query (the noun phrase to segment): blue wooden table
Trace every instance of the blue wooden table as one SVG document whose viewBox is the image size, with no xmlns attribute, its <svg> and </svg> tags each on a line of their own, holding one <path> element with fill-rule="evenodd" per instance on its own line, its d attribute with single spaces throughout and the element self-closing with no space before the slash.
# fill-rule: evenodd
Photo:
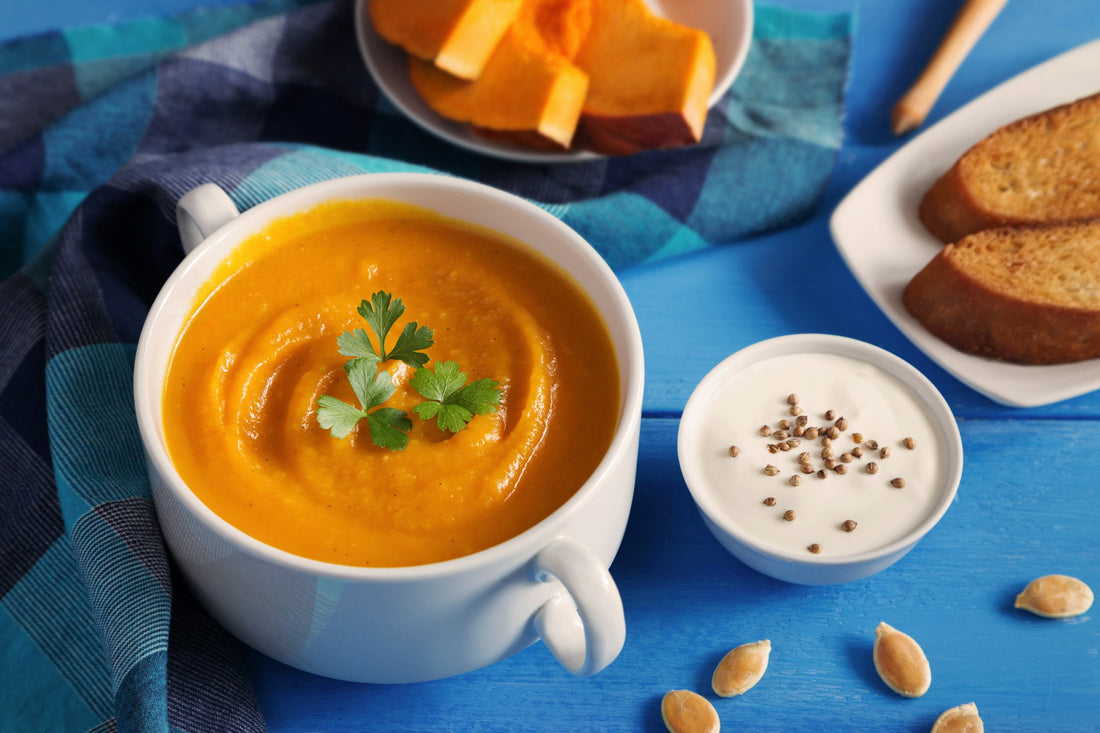
<svg viewBox="0 0 1100 733">
<path fill-rule="evenodd" d="M 250 658 L 260 699 L 271 731 L 512 731 L 521 730 L 660 731 L 659 698 L 671 688 L 709 692 L 710 671 L 732 646 L 768 637 L 772 644 L 771 664 L 761 684 L 740 698 L 714 699 L 726 730 L 809 731 L 857 730 L 924 731 L 945 708 L 974 700 L 990 731 L 1100 731 L 1100 625 L 1097 608 L 1076 620 L 1049 621 L 1013 609 L 1014 596 L 1031 578 L 1055 572 L 1078 576 L 1100 591 L 1100 392 L 1042 408 L 1016 409 L 999 406 L 955 380 L 914 348 L 874 306 L 840 259 L 828 233 L 828 216 L 847 192 L 903 142 L 889 132 L 889 110 L 929 56 L 957 9 L 955 0 L 776 0 L 792 8 L 858 12 L 843 146 L 829 189 L 812 219 L 792 229 L 621 274 L 640 321 L 646 350 L 645 415 L 635 502 L 622 548 L 612 568 L 626 606 L 627 643 L 616 663 L 592 679 L 574 679 L 539 644 L 491 668 L 453 679 L 406 686 L 358 685 L 310 676 L 255 654 Z M 677 464 L 675 439 L 680 412 L 696 382 L 723 357 L 745 345 L 776 335 L 813 331 L 834 333 L 873 342 L 912 362 L 941 389 L 959 420 L 966 464 L 957 500 L 942 521 L 911 554 L 878 576 L 842 586 L 804 587 L 777 582 L 740 565 L 709 535 L 692 505 Z M 989 88 L 1048 58 L 1100 36 L 1100 8 L 1094 0 L 1013 0 L 1002 12 L 950 82 L 925 124 L 933 123 Z M 60 0 L 26 3 L 17 0 L 0 6 L 0 38 L 66 25 L 173 12 L 208 3 L 204 0 L 119 0 L 105 4 Z M 910 701 L 890 692 L 875 674 L 870 654 L 874 627 L 883 620 L 919 639 L 931 662 L 933 682 L 926 696 Z"/>
</svg>

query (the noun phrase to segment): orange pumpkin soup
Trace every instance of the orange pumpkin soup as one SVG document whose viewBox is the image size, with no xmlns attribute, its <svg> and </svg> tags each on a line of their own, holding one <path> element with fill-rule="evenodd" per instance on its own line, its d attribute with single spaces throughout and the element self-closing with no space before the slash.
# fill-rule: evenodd
<svg viewBox="0 0 1100 733">
<path fill-rule="evenodd" d="M 529 528 L 561 506 L 593 472 L 612 440 L 620 410 L 619 371 L 608 331 L 592 303 L 567 274 L 536 252 L 499 234 L 391 200 L 330 203 L 278 222 L 242 244 L 204 287 L 176 344 L 164 389 L 164 430 L 169 453 L 182 478 L 200 499 L 225 520 L 259 540 L 298 555 L 336 563 L 366 566 L 407 566 L 442 561 L 490 547 Z M 421 399 L 407 384 L 415 369 L 401 362 L 382 361 L 398 390 L 384 405 L 406 411 L 413 424 L 406 449 L 395 452 L 373 444 L 364 419 L 341 441 L 316 423 L 317 399 L 326 393 L 357 406 L 336 341 L 340 333 L 367 326 L 355 309 L 378 290 L 390 292 L 407 306 L 387 345 L 410 320 L 435 330 L 428 365 L 456 360 L 471 381 L 487 377 L 499 381 L 502 398 L 497 413 L 475 416 L 465 429 L 453 434 L 417 417 L 412 408 Z"/>
</svg>

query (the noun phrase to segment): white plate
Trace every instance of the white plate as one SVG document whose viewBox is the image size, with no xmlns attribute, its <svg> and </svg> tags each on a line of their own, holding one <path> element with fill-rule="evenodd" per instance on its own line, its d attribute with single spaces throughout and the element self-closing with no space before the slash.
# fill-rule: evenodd
<svg viewBox="0 0 1100 733">
<path fill-rule="evenodd" d="M 406 56 L 403 50 L 385 41 L 373 29 L 366 7 L 369 0 L 357 0 L 355 20 L 359 49 L 369 71 L 381 89 L 399 110 L 427 131 L 458 146 L 487 155 L 514 161 L 545 163 L 568 162 L 597 159 L 603 156 L 584 151 L 540 151 L 483 139 L 473 134 L 465 125 L 443 118 L 430 109 L 415 90 L 408 77 Z M 655 12 L 683 24 L 705 30 L 711 38 L 716 53 L 716 78 L 710 101 L 711 106 L 726 92 L 743 65 L 751 43 L 753 20 L 752 0 L 644 0 Z"/>
<path fill-rule="evenodd" d="M 1100 360 L 1048 366 L 1031 366 L 1007 363 L 963 353 L 932 336 L 905 308 L 900 297 L 907 282 L 944 246 L 924 229 L 917 216 L 919 201 L 926 191 L 968 148 L 1000 126 L 1017 119 L 1095 93 L 1100 87 L 1100 41 L 1093 41 L 1040 64 L 992 89 L 936 124 L 892 155 L 855 187 L 834 211 L 830 224 L 833 239 L 850 270 L 875 303 L 914 344 L 961 381 L 995 401 L 1012 406 L 1028 407 L 1049 404 L 1100 389 Z"/>
</svg>

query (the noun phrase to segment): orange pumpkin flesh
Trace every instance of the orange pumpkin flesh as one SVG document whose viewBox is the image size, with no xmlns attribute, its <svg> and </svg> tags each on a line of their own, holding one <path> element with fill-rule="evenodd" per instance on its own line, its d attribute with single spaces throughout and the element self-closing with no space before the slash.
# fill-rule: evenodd
<svg viewBox="0 0 1100 733">
<path fill-rule="evenodd" d="M 440 68 L 460 78 L 473 79 L 478 77 L 496 47 L 516 18 L 523 0 L 392 0 L 370 0 L 369 11 L 375 29 L 386 40 L 402 47 L 410 54 L 430 61 Z"/>
<path fill-rule="evenodd" d="M 441 116 L 469 124 L 480 134 L 496 139 L 534 147 L 564 149 L 570 145 L 588 88 L 588 76 L 572 63 L 567 54 L 574 53 L 587 33 L 589 0 L 527 0 L 478 78 L 472 81 L 458 79 L 426 62 L 410 56 L 409 68 L 412 84 L 430 107 Z"/>
<path fill-rule="evenodd" d="M 439 20 L 445 13 L 433 3 L 430 12 L 420 0 L 372 0 L 371 9 L 376 25 L 386 12 L 401 17 L 390 26 L 399 26 L 428 47 L 416 51 L 411 40 L 403 44 L 410 53 L 410 78 L 416 90 L 438 115 L 467 124 L 480 136 L 514 144 L 545 149 L 583 148 L 612 156 L 700 142 L 715 74 L 715 54 L 708 35 L 653 14 L 641 0 L 522 0 L 515 15 L 509 16 L 504 0 L 439 0 L 444 6 L 464 7 L 469 25 L 496 26 L 501 19 L 508 19 L 507 29 L 476 79 L 460 78 L 432 55 L 432 43 L 453 30 L 454 22 Z M 476 13 L 486 13 L 477 23 L 470 19 Z"/>
<path fill-rule="evenodd" d="M 715 74 L 715 56 L 710 39 L 704 32 L 681 25 L 655 15 L 639 0 L 593 0 L 591 29 L 575 60 L 576 64 L 589 75 L 590 82 L 577 133 L 576 145 L 607 154 L 627 154 L 643 150 L 693 144 L 701 139 Z"/>
</svg>

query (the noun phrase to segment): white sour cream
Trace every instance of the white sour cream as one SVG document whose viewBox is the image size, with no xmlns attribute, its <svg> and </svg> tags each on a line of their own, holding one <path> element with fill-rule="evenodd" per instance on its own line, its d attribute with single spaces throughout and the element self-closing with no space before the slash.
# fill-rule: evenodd
<svg viewBox="0 0 1100 733">
<path fill-rule="evenodd" d="M 909 387 L 877 366 L 839 355 L 808 353 L 773 356 L 742 369 L 713 391 L 710 406 L 701 418 L 693 448 L 702 484 L 693 490 L 707 495 L 707 503 L 714 517 L 765 551 L 825 558 L 851 555 L 881 548 L 908 534 L 934 511 L 946 484 L 945 450 L 928 409 Z M 831 409 L 848 424 L 830 444 L 836 461 L 857 446 L 852 434 L 861 433 L 863 458 L 853 457 L 844 474 L 825 468 L 824 480 L 816 472 L 824 468 L 821 439 L 796 438 L 801 443 L 787 451 L 768 452 L 768 444 L 777 445 L 781 438 L 759 434 L 763 424 L 775 431 L 781 419 L 797 424 L 786 398 L 793 392 L 808 419 L 806 427 L 832 427 L 836 422 L 823 417 Z M 800 472 L 799 454 L 809 452 L 814 473 Z M 851 532 L 841 528 L 848 519 L 857 524 Z M 895 477 L 905 481 L 901 489 L 890 484 Z M 779 470 L 774 476 L 764 472 L 769 464 Z M 739 456 L 730 457 L 730 445 L 738 446 Z M 877 473 L 867 473 L 866 466 L 876 462 Z M 794 474 L 801 480 L 796 487 L 789 482 Z M 783 519 L 787 511 L 794 511 L 794 520 Z M 868 448 L 867 441 L 877 441 L 878 449 Z M 913 439 L 912 450 L 904 444 L 906 438 Z M 888 448 L 888 457 L 880 457 L 881 448 Z M 819 553 L 810 553 L 811 544 L 819 547 Z M 774 497 L 774 506 L 764 503 Z"/>
</svg>

